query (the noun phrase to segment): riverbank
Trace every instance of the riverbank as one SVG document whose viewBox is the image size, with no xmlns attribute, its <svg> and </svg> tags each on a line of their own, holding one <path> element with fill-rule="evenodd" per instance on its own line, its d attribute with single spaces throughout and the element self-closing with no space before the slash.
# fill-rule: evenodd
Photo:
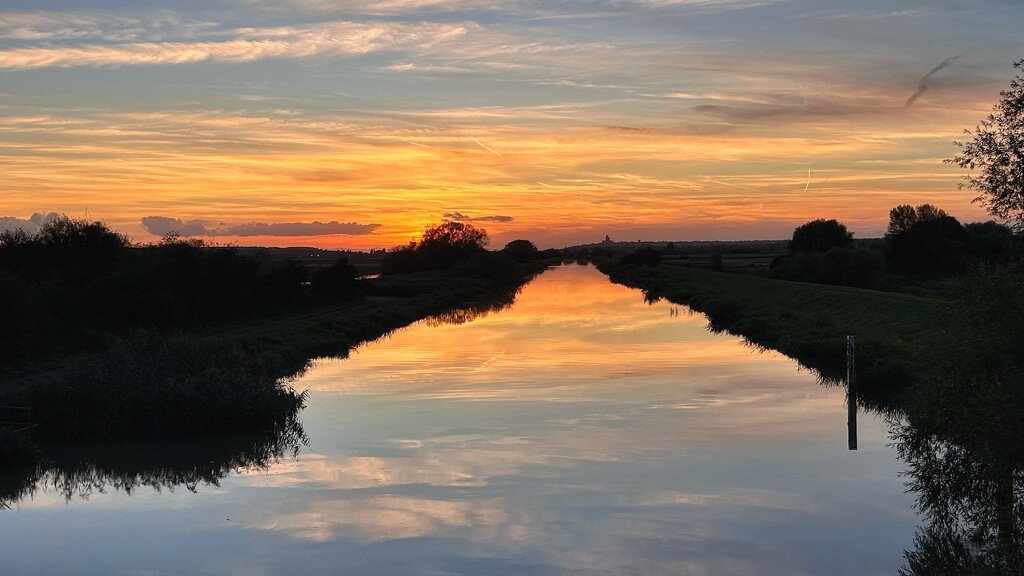
<svg viewBox="0 0 1024 576">
<path fill-rule="evenodd" d="M 312 359 L 322 357 L 345 357 L 354 346 L 380 337 L 423 318 L 462 319 L 510 304 L 521 286 L 551 263 L 538 262 L 513 266 L 498 280 L 438 272 L 398 275 L 364 282 L 363 290 L 371 295 L 390 296 L 373 302 L 299 320 L 287 324 L 260 322 L 251 330 L 228 325 L 218 334 L 163 335 L 150 331 L 127 336 L 114 348 L 85 358 L 68 359 L 66 365 L 45 374 L 4 383 L 0 404 L 30 406 L 38 438 L 45 440 L 82 441 L 188 437 L 273 427 L 294 417 L 303 407 L 305 395 L 289 386 L 290 379 L 301 374 Z"/>
<path fill-rule="evenodd" d="M 862 392 L 883 403 L 914 377 L 928 374 L 939 365 L 954 343 L 955 327 L 950 319 L 953 302 L 949 300 L 855 288 L 777 280 L 753 275 L 729 273 L 667 265 L 656 267 L 623 266 L 608 260 L 599 260 L 594 263 L 616 283 L 642 289 L 650 298 L 664 298 L 708 315 L 710 329 L 726 331 L 743 337 L 756 346 L 777 350 L 819 373 L 825 380 L 840 381 L 846 374 L 846 335 L 856 335 L 858 354 L 858 379 Z"/>
</svg>

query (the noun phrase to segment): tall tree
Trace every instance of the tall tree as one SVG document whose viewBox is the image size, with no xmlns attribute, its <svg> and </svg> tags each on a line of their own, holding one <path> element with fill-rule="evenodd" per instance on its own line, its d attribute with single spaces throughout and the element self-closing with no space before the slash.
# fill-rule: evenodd
<svg viewBox="0 0 1024 576">
<path fill-rule="evenodd" d="M 960 186 L 976 190 L 979 195 L 973 199 L 987 208 L 992 215 L 1004 221 L 1017 231 L 1024 231 L 1024 75 L 1018 73 L 1011 82 L 1008 90 L 1001 91 L 1000 99 L 986 119 L 981 122 L 974 132 L 965 131 L 972 138 L 965 142 L 954 142 L 963 150 L 960 154 L 946 161 L 969 170 Z M 1015 68 L 1024 72 L 1024 58 L 1014 63 Z"/>
<path fill-rule="evenodd" d="M 806 223 L 794 229 L 793 235 L 789 245 L 790 252 L 794 253 L 805 252 L 819 252 L 823 253 L 835 247 L 846 248 L 853 246 L 853 234 L 848 231 L 846 227 L 835 219 L 818 219 Z"/>
<path fill-rule="evenodd" d="M 488 243 L 489 239 L 486 231 L 467 223 L 451 221 L 447 221 L 426 229 L 420 241 L 421 245 L 427 245 L 436 244 L 447 249 L 462 250 L 482 250 Z"/>
<path fill-rule="evenodd" d="M 947 212 L 930 204 L 923 204 L 915 207 L 908 205 L 903 205 L 897 206 L 890 210 L 890 221 L 885 236 L 887 239 L 891 239 L 909 231 L 916 223 L 931 220 L 948 217 L 949 216 Z"/>
</svg>

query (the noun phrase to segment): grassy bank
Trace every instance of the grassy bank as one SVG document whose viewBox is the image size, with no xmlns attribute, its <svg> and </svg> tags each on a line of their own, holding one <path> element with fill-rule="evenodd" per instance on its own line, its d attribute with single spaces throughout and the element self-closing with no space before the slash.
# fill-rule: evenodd
<svg viewBox="0 0 1024 576">
<path fill-rule="evenodd" d="M 543 262 L 513 266 L 498 280 L 438 272 L 399 275 L 366 283 L 365 290 L 373 294 L 396 296 L 386 301 L 366 305 L 268 330 L 221 338 L 184 335 L 168 336 L 145 330 L 124 338 L 110 350 L 84 358 L 70 359 L 61 369 L 8 385 L 0 396 L 0 404 L 29 406 L 39 427 L 34 430 L 39 439 L 67 441 L 129 440 L 148 438 L 175 438 L 273 428 L 296 416 L 306 397 L 290 385 L 288 380 L 302 373 L 313 357 L 345 357 L 354 346 L 380 337 L 420 319 L 433 316 L 462 319 L 510 304 L 521 285 L 546 266 Z M 29 447 L 3 459 L 8 465 L 23 461 Z"/>
<path fill-rule="evenodd" d="M 952 344 L 952 328 L 948 320 L 952 302 L 948 300 L 854 288 L 795 282 L 676 266 L 644 267 L 622 266 L 606 260 L 596 264 L 617 283 L 642 289 L 649 295 L 685 305 L 708 315 L 711 329 L 725 331 L 742 336 L 755 345 L 780 351 L 819 373 L 827 379 L 840 379 L 845 373 L 847 335 L 856 335 L 858 346 L 858 377 L 865 390 L 883 393 L 908 381 L 913 375 L 926 374 L 942 359 Z"/>
</svg>

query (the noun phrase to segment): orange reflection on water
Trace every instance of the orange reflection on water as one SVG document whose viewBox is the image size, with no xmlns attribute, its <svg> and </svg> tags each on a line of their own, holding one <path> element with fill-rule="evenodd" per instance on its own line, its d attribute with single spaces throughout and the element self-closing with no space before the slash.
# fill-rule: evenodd
<svg viewBox="0 0 1024 576">
<path fill-rule="evenodd" d="M 419 324 L 354 351 L 348 360 L 322 362 L 300 382 L 314 392 L 334 392 L 413 395 L 418 397 L 501 398 L 539 397 L 577 401 L 593 397 L 608 398 L 643 385 L 662 385 L 656 378 L 671 374 L 701 382 L 702 389 L 714 395 L 717 379 L 750 369 L 762 375 L 795 373 L 794 363 L 774 352 L 758 353 L 740 344 L 734 336 L 708 333 L 703 315 L 689 313 L 685 308 L 662 302 L 648 305 L 638 292 L 614 284 L 591 267 L 572 266 L 545 273 L 523 288 L 512 308 L 479 317 L 468 324 L 423 326 Z"/>
</svg>

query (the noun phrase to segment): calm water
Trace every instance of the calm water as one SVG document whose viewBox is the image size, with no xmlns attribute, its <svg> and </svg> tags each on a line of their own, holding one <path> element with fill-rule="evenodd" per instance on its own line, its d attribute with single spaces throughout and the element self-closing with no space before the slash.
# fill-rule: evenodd
<svg viewBox="0 0 1024 576">
<path fill-rule="evenodd" d="M 860 414 L 859 452 L 848 451 L 844 391 L 818 385 L 814 376 L 779 354 L 754 351 L 735 337 L 708 333 L 705 319 L 663 302 L 648 306 L 637 291 L 614 285 L 591 267 L 563 267 L 550 270 L 525 287 L 512 308 L 459 324 L 425 321 L 354 351 L 348 360 L 323 360 L 294 384 L 312 392 L 302 419 L 309 440 L 296 457 L 257 467 L 211 445 L 169 463 L 134 463 L 130 455 L 97 466 L 71 483 L 52 474 L 39 480 L 32 493 L 0 513 L 0 549 L 4 574 L 643 574 L 786 574 L 895 574 L 905 548 L 912 548 L 917 519 L 898 473 L 902 470 L 880 419 Z"/>
</svg>

